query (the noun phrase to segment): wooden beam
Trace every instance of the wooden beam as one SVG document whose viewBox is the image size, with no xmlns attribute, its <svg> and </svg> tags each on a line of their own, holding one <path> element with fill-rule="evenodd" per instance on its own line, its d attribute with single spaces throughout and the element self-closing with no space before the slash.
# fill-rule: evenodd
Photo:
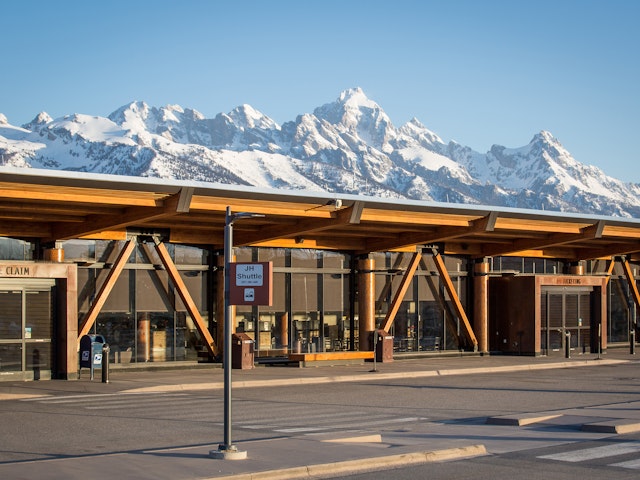
<svg viewBox="0 0 640 480">
<path fill-rule="evenodd" d="M 594 224 L 580 229 L 580 233 L 572 234 L 563 233 L 546 235 L 542 238 L 520 238 L 504 244 L 496 244 L 482 248 L 482 256 L 495 256 L 506 255 L 529 250 L 542 250 L 546 248 L 588 240 L 601 239 L 607 222 L 601 220 Z"/>
<path fill-rule="evenodd" d="M 188 212 L 193 189 L 182 189 L 177 193 L 159 202 L 154 208 L 146 207 L 131 207 L 125 209 L 117 215 L 88 215 L 83 223 L 68 225 L 58 225 L 54 227 L 51 237 L 44 242 L 77 238 L 105 231 L 123 229 L 130 225 L 141 224 L 182 213 Z"/>
<path fill-rule="evenodd" d="M 214 357 L 218 356 L 219 350 L 208 329 L 183 280 L 182 279 L 165 246 L 162 242 L 156 241 L 155 248 L 160 258 L 162 263 L 165 268 L 188 312 L 206 343 L 207 348 Z"/>
<path fill-rule="evenodd" d="M 640 293 L 637 286 L 634 276 L 629 263 L 627 259 L 622 260 L 622 264 L 627 280 L 635 302 L 636 306 L 640 307 Z"/>
<path fill-rule="evenodd" d="M 401 304 L 410 285 L 422 257 L 422 252 L 415 252 L 413 255 L 402 279 L 401 283 L 396 293 L 385 318 L 382 328 L 387 333 L 394 321 Z"/>
<path fill-rule="evenodd" d="M 455 320 L 455 315 L 451 310 L 440 290 L 434 281 L 434 277 L 429 275 L 424 277 L 428 287 L 432 293 L 433 297 L 443 312 L 445 320 L 445 325 L 456 344 L 460 344 L 460 337 L 458 333 L 458 327 L 454 320 Z M 423 264 L 424 269 L 428 270 L 425 261 Z"/>
<path fill-rule="evenodd" d="M 116 205 L 145 206 L 152 207 L 156 205 L 158 200 L 162 195 L 154 192 L 125 190 L 106 188 L 74 187 L 58 185 L 0 182 L 0 198 L 34 201 L 42 200 L 48 203 L 57 202 L 70 205 L 77 204 L 98 205 Z"/>
<path fill-rule="evenodd" d="M 433 260 L 444 283 L 444 285 L 454 306 L 457 315 L 462 320 L 464 329 L 468 338 L 473 345 L 475 351 L 477 351 L 478 346 L 478 342 L 472 329 L 469 321 L 462 305 L 440 254 L 436 250 L 433 253 Z"/>
<path fill-rule="evenodd" d="M 391 290 L 393 283 L 393 276 L 389 275 L 385 275 L 385 283 L 380 292 L 376 301 L 375 306 L 376 304 L 375 311 L 381 310 L 383 304 L 386 300 L 388 295 Z M 403 258 L 403 255 L 397 255 L 394 262 L 393 266 L 391 267 L 391 271 L 399 273 Z"/>
<path fill-rule="evenodd" d="M 385 251 L 414 245 L 438 243 L 484 232 L 492 232 L 495 226 L 498 216 L 497 212 L 491 212 L 489 215 L 468 221 L 467 226 L 447 226 L 433 229 L 433 225 L 421 232 L 420 231 L 402 232 L 388 239 L 382 239 L 366 242 L 364 250 L 368 252 L 379 251 Z"/>
<path fill-rule="evenodd" d="M 615 257 L 612 257 L 608 266 L 606 274 L 607 274 L 606 281 L 605 283 L 608 284 L 611 278 L 615 265 Z"/>
<path fill-rule="evenodd" d="M 628 255 L 640 252 L 640 241 L 617 243 L 611 240 L 604 246 L 600 248 L 596 247 L 580 249 L 575 249 L 574 256 L 572 257 L 565 257 L 567 260 L 574 261 L 596 259 L 624 255 Z"/>
<path fill-rule="evenodd" d="M 51 232 L 50 224 L 42 222 L 9 221 L 3 220 L 0 224 L 0 237 L 29 238 L 40 238 L 49 236 Z"/>
<path fill-rule="evenodd" d="M 120 275 L 132 252 L 136 244 L 135 240 L 128 240 L 118 256 L 115 262 L 109 272 L 105 281 L 97 294 L 78 331 L 78 343 L 82 337 L 87 334 L 93 325 Z"/>
<path fill-rule="evenodd" d="M 236 232 L 234 236 L 234 242 L 235 246 L 242 246 L 258 244 L 274 240 L 295 237 L 300 237 L 306 234 L 319 232 L 339 226 L 359 223 L 363 208 L 363 202 L 354 202 L 353 205 L 331 213 L 331 219 L 314 218 L 304 219 L 299 221 L 291 225 L 286 226 L 280 225 L 274 225 L 262 228 L 254 232 Z"/>
</svg>

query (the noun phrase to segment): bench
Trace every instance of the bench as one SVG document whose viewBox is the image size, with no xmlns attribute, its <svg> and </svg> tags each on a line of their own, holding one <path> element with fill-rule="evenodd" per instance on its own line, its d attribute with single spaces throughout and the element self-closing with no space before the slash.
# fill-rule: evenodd
<svg viewBox="0 0 640 480">
<path fill-rule="evenodd" d="M 345 365 L 357 363 L 363 363 L 367 360 L 373 360 L 374 356 L 374 351 L 341 351 L 339 352 L 298 353 L 292 353 L 288 355 L 289 360 L 293 362 L 298 362 L 300 367 L 305 367 L 327 365 Z"/>
</svg>

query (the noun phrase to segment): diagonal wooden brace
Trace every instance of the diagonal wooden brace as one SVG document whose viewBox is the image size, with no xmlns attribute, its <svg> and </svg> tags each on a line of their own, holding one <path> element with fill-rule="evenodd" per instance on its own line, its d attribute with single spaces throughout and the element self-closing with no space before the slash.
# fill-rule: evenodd
<svg viewBox="0 0 640 480">
<path fill-rule="evenodd" d="M 199 332 L 204 340 L 208 350 L 214 357 L 218 356 L 220 352 L 207 327 L 199 311 L 187 289 L 187 288 L 169 254 L 164 244 L 156 240 L 155 247 L 163 265 L 168 273 L 171 280 L 176 288 L 178 294 L 186 307 L 189 314 L 193 320 Z"/>
</svg>

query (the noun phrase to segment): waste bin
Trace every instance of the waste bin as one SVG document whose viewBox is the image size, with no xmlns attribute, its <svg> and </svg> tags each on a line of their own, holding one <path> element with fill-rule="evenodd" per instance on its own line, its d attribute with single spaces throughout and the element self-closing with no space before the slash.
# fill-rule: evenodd
<svg viewBox="0 0 640 480">
<path fill-rule="evenodd" d="M 91 379 L 93 380 L 95 368 L 102 368 L 103 360 L 103 347 L 106 342 L 102 335 L 85 335 L 81 337 L 80 344 L 80 374 L 83 367 L 84 368 L 89 368 Z"/>
<path fill-rule="evenodd" d="M 232 335 L 232 369 L 250 369 L 254 368 L 254 341 L 246 333 L 236 333 Z"/>
<path fill-rule="evenodd" d="M 374 339 L 372 337 L 371 345 L 375 345 L 375 354 L 377 362 L 393 362 L 393 336 L 387 332 L 383 330 L 378 330 L 372 334 L 378 337 Z"/>
</svg>

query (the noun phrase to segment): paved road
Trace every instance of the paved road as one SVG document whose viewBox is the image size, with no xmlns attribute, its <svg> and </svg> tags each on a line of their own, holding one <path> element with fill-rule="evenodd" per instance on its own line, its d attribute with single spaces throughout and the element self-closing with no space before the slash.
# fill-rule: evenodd
<svg viewBox="0 0 640 480">
<path fill-rule="evenodd" d="M 614 478 L 618 480 L 636 480 L 640 475 L 640 435 L 628 435 L 619 437 L 590 441 L 571 443 L 549 447 L 482 456 L 450 462 L 429 463 L 390 470 L 379 471 L 370 471 L 354 475 L 342 475 L 333 478 L 348 480 L 414 480 L 418 478 L 441 479 L 472 480 L 480 478 L 490 478 L 496 480 L 510 480 L 524 478 L 531 480 L 609 480 Z"/>
<path fill-rule="evenodd" d="M 0 386 L 0 420 L 3 426 L 0 453 L 0 478 L 15 478 L 18 471 L 26 478 L 101 478 L 116 476 L 163 479 L 221 478 L 229 475 L 255 472 L 333 462 L 359 461 L 358 468 L 368 463 L 378 470 L 391 465 L 392 456 L 457 449 L 456 461 L 405 468 L 392 478 L 416 478 L 416 472 L 429 472 L 430 478 L 465 478 L 462 472 L 505 479 L 524 466 L 532 469 L 531 478 L 546 471 L 547 479 L 560 472 L 584 473 L 595 465 L 598 473 L 587 478 L 637 478 L 640 468 L 639 434 L 622 435 L 581 430 L 583 425 L 619 418 L 640 423 L 640 364 L 628 358 L 621 363 L 575 362 L 580 368 L 535 369 L 547 361 L 513 359 L 510 369 L 507 360 L 476 359 L 476 370 L 469 370 L 467 359 L 437 360 L 437 375 L 427 375 L 419 362 L 381 366 L 379 372 L 370 372 L 363 367 L 328 369 L 262 369 L 234 374 L 233 440 L 248 452 L 249 460 L 235 462 L 212 460 L 207 455 L 222 439 L 222 390 L 216 384 L 201 381 L 219 372 L 142 372 L 114 375 L 111 383 L 59 382 Z M 487 418 L 530 419 L 532 415 L 541 419 L 527 425 L 487 425 Z M 588 453 L 578 462 L 569 461 L 570 457 L 547 457 L 565 451 L 608 452 L 598 459 Z M 461 461 L 465 453 L 477 455 L 479 444 L 488 454 Z M 386 472 L 360 478 L 391 478 Z M 407 375 L 410 366 L 416 375 Z M 337 478 L 345 473 L 331 472 Z"/>
</svg>

